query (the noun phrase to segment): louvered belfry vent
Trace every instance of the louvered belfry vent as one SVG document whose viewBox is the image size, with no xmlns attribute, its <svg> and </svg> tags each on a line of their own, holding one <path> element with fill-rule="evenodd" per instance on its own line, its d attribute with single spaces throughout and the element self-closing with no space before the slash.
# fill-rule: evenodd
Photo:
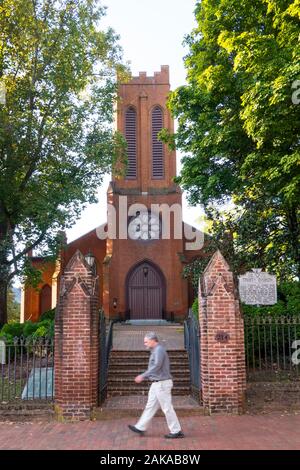
<svg viewBox="0 0 300 470">
<path fill-rule="evenodd" d="M 157 134 L 162 130 L 163 126 L 163 113 L 160 107 L 156 106 L 153 110 L 152 115 L 152 179 L 160 179 L 164 178 L 164 150 L 163 143 L 157 139 Z"/>
<path fill-rule="evenodd" d="M 136 179 L 137 175 L 137 127 L 136 122 L 137 122 L 135 109 L 133 107 L 129 107 L 126 112 L 125 119 L 125 135 L 127 142 L 128 147 L 127 150 L 127 155 L 128 161 L 126 178 L 131 179 Z"/>
</svg>

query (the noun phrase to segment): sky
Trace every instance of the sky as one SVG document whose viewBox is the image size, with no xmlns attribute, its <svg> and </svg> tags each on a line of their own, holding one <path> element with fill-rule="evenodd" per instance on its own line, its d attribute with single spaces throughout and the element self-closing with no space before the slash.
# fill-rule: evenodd
<svg viewBox="0 0 300 470">
<path fill-rule="evenodd" d="M 102 4 L 107 5 L 107 15 L 102 21 L 103 28 L 112 27 L 120 37 L 119 41 L 124 53 L 124 61 L 129 62 L 131 71 L 134 76 L 143 71 L 152 76 L 155 71 L 159 71 L 161 65 L 170 65 L 170 81 L 172 90 L 185 83 L 186 76 L 183 59 L 188 50 L 182 46 L 185 35 L 190 33 L 196 24 L 194 14 L 196 0 L 101 0 Z M 99 203 L 87 206 L 80 219 L 72 228 L 67 231 L 67 237 L 69 242 L 81 236 L 106 221 L 106 191 L 111 177 L 107 174 L 99 191 Z M 185 222 L 201 228 L 197 220 L 202 212 L 200 207 L 189 208 L 184 194 L 183 199 L 183 217 Z M 180 169 L 181 152 L 177 152 L 177 174 Z"/>
</svg>

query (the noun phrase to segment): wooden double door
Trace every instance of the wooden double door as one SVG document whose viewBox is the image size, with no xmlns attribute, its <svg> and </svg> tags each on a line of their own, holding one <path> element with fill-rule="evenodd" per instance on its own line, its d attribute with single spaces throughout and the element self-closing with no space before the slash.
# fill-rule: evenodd
<svg viewBox="0 0 300 470">
<path fill-rule="evenodd" d="M 163 313 L 165 293 L 165 285 L 163 275 L 159 269 L 150 263 L 145 262 L 140 264 L 130 273 L 127 281 L 128 305 L 130 319 L 163 319 Z"/>
</svg>

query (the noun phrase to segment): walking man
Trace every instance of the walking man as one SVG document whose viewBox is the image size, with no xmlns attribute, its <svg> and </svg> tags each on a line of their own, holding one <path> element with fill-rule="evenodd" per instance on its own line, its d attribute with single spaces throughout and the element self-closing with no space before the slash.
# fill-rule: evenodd
<svg viewBox="0 0 300 470">
<path fill-rule="evenodd" d="M 131 425 L 128 426 L 132 431 L 137 433 L 142 434 L 146 431 L 152 419 L 160 406 L 165 415 L 170 433 L 164 436 L 167 438 L 180 438 L 184 437 L 180 424 L 172 404 L 172 399 L 171 392 L 173 385 L 172 377 L 170 373 L 170 366 L 168 354 L 163 346 L 159 344 L 158 336 L 153 332 L 148 332 L 144 338 L 144 346 L 151 351 L 148 368 L 147 371 L 135 378 L 135 383 L 140 383 L 146 379 L 150 380 L 152 383 L 149 391 L 147 404 L 141 417 L 135 426 Z"/>
</svg>

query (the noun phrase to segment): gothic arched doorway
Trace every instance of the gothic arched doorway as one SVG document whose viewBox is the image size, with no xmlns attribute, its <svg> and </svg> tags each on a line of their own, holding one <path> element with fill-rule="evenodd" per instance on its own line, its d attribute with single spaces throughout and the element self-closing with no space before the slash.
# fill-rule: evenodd
<svg viewBox="0 0 300 470">
<path fill-rule="evenodd" d="M 145 261 L 134 267 L 129 273 L 127 279 L 127 300 L 130 319 L 162 319 L 165 299 L 165 287 L 164 276 L 158 267 L 147 261 Z"/>
</svg>

